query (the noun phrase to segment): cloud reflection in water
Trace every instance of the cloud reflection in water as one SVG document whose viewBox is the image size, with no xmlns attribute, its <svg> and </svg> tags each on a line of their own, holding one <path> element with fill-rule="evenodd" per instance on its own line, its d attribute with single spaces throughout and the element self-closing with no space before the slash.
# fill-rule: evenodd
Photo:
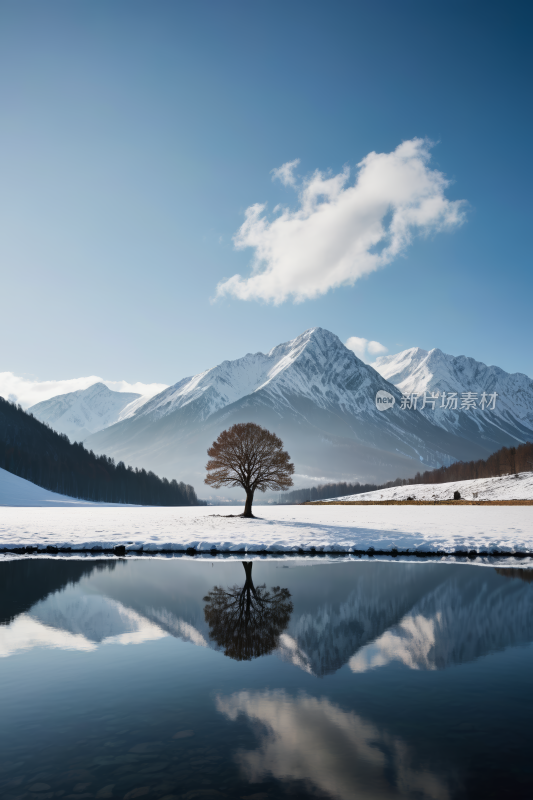
<svg viewBox="0 0 533 800">
<path fill-rule="evenodd" d="M 259 748 L 253 751 L 238 751 L 236 757 L 245 776 L 252 782 L 260 781 L 269 774 L 282 781 L 299 780 L 340 800 L 365 800 L 386 800 L 403 797 L 415 797 L 434 800 L 447 800 L 451 794 L 445 781 L 425 766 L 415 765 L 414 753 L 399 737 L 388 734 L 353 712 L 345 711 L 325 698 L 319 699 L 302 694 L 295 698 L 282 691 L 251 692 L 245 691 L 217 699 L 217 709 L 234 722 L 241 713 L 252 722 L 261 724 L 265 728 Z"/>
</svg>

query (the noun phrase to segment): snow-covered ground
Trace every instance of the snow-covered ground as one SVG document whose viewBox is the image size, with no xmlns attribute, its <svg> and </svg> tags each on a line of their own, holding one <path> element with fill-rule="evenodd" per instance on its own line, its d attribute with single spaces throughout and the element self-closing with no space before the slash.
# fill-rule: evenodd
<svg viewBox="0 0 533 800">
<path fill-rule="evenodd" d="M 507 475 L 499 477 L 434 484 L 418 484 L 334 498 L 322 502 L 405 500 L 410 497 L 416 500 L 452 500 L 455 491 L 459 491 L 462 499 L 471 500 L 533 500 L 533 472 L 525 472 L 517 475 Z"/>
<path fill-rule="evenodd" d="M 167 507 L 3 508 L 0 517 L 0 549 L 33 546 L 44 549 L 49 545 L 80 551 L 107 549 L 123 544 L 131 554 L 139 552 L 182 551 L 191 548 L 207 554 L 213 548 L 228 553 L 244 551 L 274 553 L 294 552 L 299 550 L 347 554 L 368 549 L 451 553 L 475 550 L 479 552 L 525 552 L 533 554 L 533 507 L 433 506 L 307 506 L 258 506 L 255 511 L 259 518 L 250 520 L 225 515 L 241 512 L 241 508 L 215 507 Z"/>
<path fill-rule="evenodd" d="M 522 552 L 533 553 L 533 506 L 342 506 L 338 505 L 274 506 L 255 506 L 256 519 L 248 520 L 227 515 L 241 513 L 243 507 L 147 507 L 89 503 L 50 492 L 0 469 L 0 550 L 32 546 L 45 550 L 47 546 L 70 549 L 75 552 L 108 549 L 123 544 L 129 553 L 179 552 L 192 548 L 198 552 L 207 553 L 213 548 L 226 553 L 247 552 L 285 553 L 298 551 L 348 554 L 367 550 L 453 553 L 466 551 L 511 553 Z M 531 485 L 532 475 L 528 473 L 518 482 Z M 405 487 L 413 494 L 414 487 Z"/>
<path fill-rule="evenodd" d="M 17 476 L 0 468 L 0 506 L 29 507 L 93 507 L 106 506 L 115 507 L 115 504 L 95 503 L 74 498 L 49 491 L 31 482 Z"/>
</svg>

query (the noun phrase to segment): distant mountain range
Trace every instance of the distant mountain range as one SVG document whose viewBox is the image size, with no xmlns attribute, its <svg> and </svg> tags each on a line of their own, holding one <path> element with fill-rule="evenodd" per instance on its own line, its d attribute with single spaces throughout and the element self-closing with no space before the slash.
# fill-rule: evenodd
<svg viewBox="0 0 533 800">
<path fill-rule="evenodd" d="M 413 476 L 421 467 L 433 467 L 459 460 L 482 458 L 504 445 L 533 436 L 533 422 L 530 428 L 515 415 L 493 423 L 486 422 L 493 412 L 485 411 L 483 424 L 478 424 L 459 411 L 457 427 L 441 421 L 439 416 L 401 408 L 401 390 L 371 366 L 364 363 L 331 332 L 316 327 L 287 343 L 276 346 L 268 353 L 249 354 L 240 359 L 225 362 L 207 371 L 180 381 L 149 400 L 127 418 L 89 437 L 85 443 L 97 452 L 103 452 L 133 464 L 157 470 L 161 474 L 182 477 L 199 485 L 205 474 L 206 450 L 221 430 L 236 422 L 254 421 L 276 431 L 282 438 L 295 463 L 297 484 L 313 479 L 370 481 L 379 483 L 393 478 Z M 375 401 L 378 390 L 388 391 L 395 399 L 395 405 L 386 412 L 378 411 Z"/>
<path fill-rule="evenodd" d="M 475 443 L 480 442 L 491 448 L 493 442 L 500 441 L 504 445 L 531 440 L 533 435 L 533 380 L 521 373 L 510 374 L 495 366 L 488 366 L 469 357 L 448 355 L 437 349 L 428 351 L 418 348 L 411 348 L 395 355 L 380 357 L 372 365 L 383 377 L 392 383 L 405 394 L 418 394 L 417 404 L 427 418 L 444 429 L 456 433 Z M 489 413 L 480 410 L 479 405 L 483 392 L 487 395 L 497 393 L 494 410 Z M 476 409 L 460 410 L 461 394 L 469 392 L 477 395 Z M 443 407 L 442 395 L 444 391 L 448 397 L 453 392 L 458 394 L 458 410 Z M 422 410 L 424 393 L 439 393 L 434 410 L 427 406 Z"/>
<path fill-rule="evenodd" d="M 226 361 L 202 373 L 181 380 L 151 398 L 130 393 L 113 392 L 100 382 L 85 390 L 59 396 L 33 406 L 30 412 L 73 440 L 83 440 L 89 448 L 140 467 L 200 485 L 205 474 L 206 450 L 221 430 L 238 421 L 254 421 L 278 432 L 296 464 L 296 485 L 307 484 L 312 480 L 331 481 L 343 480 L 381 483 L 397 477 L 411 477 L 421 469 L 450 464 L 454 461 L 484 458 L 501 447 L 533 439 L 533 381 L 524 374 L 509 374 L 466 357 L 452 357 L 435 349 L 430 352 L 415 348 L 365 364 L 331 332 L 315 327 L 293 340 L 276 346 L 268 353 L 249 354 L 234 361 Z M 494 410 L 460 409 L 462 392 L 498 394 Z M 457 392 L 458 409 L 442 408 L 440 398 L 434 408 L 421 408 L 424 392 Z M 380 389 L 394 396 L 395 405 L 385 412 L 378 411 L 374 398 Z M 401 409 L 402 393 L 420 395 L 416 409 Z"/>
<path fill-rule="evenodd" d="M 112 425 L 131 414 L 149 398 L 136 393 L 111 391 L 104 383 L 96 383 L 86 389 L 60 395 L 33 405 L 29 410 L 37 419 L 48 424 L 57 431 L 65 434 L 73 441 L 82 441 L 92 434 Z"/>
</svg>

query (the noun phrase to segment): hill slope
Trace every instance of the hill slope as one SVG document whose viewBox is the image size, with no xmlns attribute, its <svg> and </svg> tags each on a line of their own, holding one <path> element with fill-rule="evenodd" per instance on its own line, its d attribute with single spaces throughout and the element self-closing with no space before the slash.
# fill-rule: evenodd
<svg viewBox="0 0 533 800">
<path fill-rule="evenodd" d="M 101 503 L 86 501 L 49 491 L 31 482 L 0 468 L 0 506 L 29 507 L 80 507 L 111 506 L 117 504 Z"/>
<path fill-rule="evenodd" d="M 0 398 L 0 467 L 43 488 L 60 494 L 91 501 L 153 505 L 196 505 L 198 501 L 193 488 L 182 483 L 159 478 L 154 474 L 143 469 L 135 471 L 121 462 L 115 466 L 114 460 L 104 455 L 98 456 L 86 450 L 82 444 L 71 444 L 66 435 L 57 433 L 21 408 Z"/>
<path fill-rule="evenodd" d="M 411 499 L 428 501 L 435 500 L 453 500 L 455 490 L 459 492 L 463 500 L 533 500 L 533 472 L 527 472 L 522 473 L 497 477 L 429 484 L 412 484 L 335 498 L 330 501 L 324 500 L 319 502 L 368 502 Z"/>
</svg>

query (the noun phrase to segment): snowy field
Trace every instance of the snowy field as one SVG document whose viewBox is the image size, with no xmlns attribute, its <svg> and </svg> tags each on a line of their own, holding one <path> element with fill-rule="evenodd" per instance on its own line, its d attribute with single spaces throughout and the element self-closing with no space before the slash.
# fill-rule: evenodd
<svg viewBox="0 0 533 800">
<path fill-rule="evenodd" d="M 85 503 L 48 492 L 0 469 L 0 499 L 4 506 L 0 513 L 0 550 L 36 547 L 45 551 L 47 547 L 68 548 L 74 552 L 109 550 L 122 544 L 129 554 L 168 552 L 182 552 L 190 548 L 207 555 L 213 549 L 227 554 L 243 552 L 273 554 L 296 552 L 346 554 L 367 550 L 429 553 L 440 552 L 450 554 L 474 550 L 480 553 L 533 553 L 533 506 L 342 506 L 338 505 L 274 506 L 255 506 L 256 519 L 250 520 L 227 516 L 242 512 L 242 507 L 148 507 Z M 6 505 L 10 497 L 19 504 Z"/>
<path fill-rule="evenodd" d="M 481 552 L 533 552 L 533 507 L 432 506 L 326 506 L 256 506 L 255 511 L 260 518 L 249 520 L 225 515 L 241 512 L 242 508 L 214 507 L 169 507 L 3 508 L 0 517 L 0 549 L 36 546 L 43 549 L 49 545 L 77 550 L 109 549 L 123 544 L 128 552 L 182 551 L 192 547 L 198 552 L 209 552 L 212 548 L 229 553 L 237 551 L 280 553 L 291 551 L 345 553 L 370 549 L 451 553 L 474 550 Z"/>
<path fill-rule="evenodd" d="M 517 475 L 507 475 L 499 477 L 435 484 L 421 484 L 392 488 L 342 497 L 334 498 L 330 501 L 319 501 L 324 502 L 405 500 L 410 497 L 416 500 L 452 500 L 455 490 L 459 491 L 462 499 L 471 500 L 533 500 L 533 472 L 525 472 Z"/>
</svg>

